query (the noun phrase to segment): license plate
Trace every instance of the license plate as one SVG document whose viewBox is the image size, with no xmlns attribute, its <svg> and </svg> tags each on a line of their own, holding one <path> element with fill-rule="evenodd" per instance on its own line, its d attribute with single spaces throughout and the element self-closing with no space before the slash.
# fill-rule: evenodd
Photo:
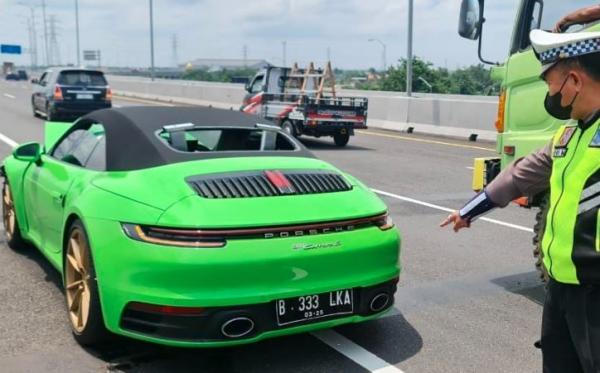
<svg viewBox="0 0 600 373">
<path fill-rule="evenodd" d="M 76 97 L 78 99 L 93 99 L 93 94 L 77 94 Z"/>
<path fill-rule="evenodd" d="M 353 313 L 353 289 L 346 289 L 317 294 L 279 300 L 275 301 L 277 321 L 280 326 L 333 316 Z"/>
</svg>

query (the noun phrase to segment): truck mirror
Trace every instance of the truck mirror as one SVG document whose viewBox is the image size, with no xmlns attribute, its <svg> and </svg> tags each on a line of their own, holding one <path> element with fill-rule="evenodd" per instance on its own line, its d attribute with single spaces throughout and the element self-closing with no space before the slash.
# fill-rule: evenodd
<svg viewBox="0 0 600 373">
<path fill-rule="evenodd" d="M 250 82 L 246 82 L 245 85 L 245 90 L 248 92 L 250 92 Z"/>
<path fill-rule="evenodd" d="M 481 9 L 483 0 L 462 0 L 460 11 L 459 25 L 459 29 L 458 31 L 460 36 L 472 40 L 477 40 L 480 36 L 482 21 Z"/>
<path fill-rule="evenodd" d="M 37 78 L 32 78 L 31 81 L 32 84 L 38 84 L 39 82 Z"/>
</svg>

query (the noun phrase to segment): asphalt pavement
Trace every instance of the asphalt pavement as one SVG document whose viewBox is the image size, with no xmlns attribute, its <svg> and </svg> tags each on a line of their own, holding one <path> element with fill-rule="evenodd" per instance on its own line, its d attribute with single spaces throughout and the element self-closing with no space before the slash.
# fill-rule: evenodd
<svg viewBox="0 0 600 373">
<path fill-rule="evenodd" d="M 372 130 L 357 133 L 346 148 L 336 148 L 330 139 L 302 138 L 303 143 L 319 157 L 356 176 L 381 195 L 402 235 L 402 272 L 394 310 L 377 320 L 321 332 L 274 339 L 251 345 L 221 349 L 174 349 L 121 339 L 100 349 L 82 349 L 71 337 L 59 275 L 35 249 L 13 252 L 0 240 L 0 372 L 101 372 L 105 371 L 152 372 L 375 372 L 379 373 L 418 372 L 529 372 L 541 370 L 541 353 L 532 346 L 539 337 L 543 296 L 543 289 L 534 270 L 531 243 L 534 212 L 514 206 L 494 212 L 459 234 L 437 227 L 449 210 L 458 208 L 473 194 L 470 190 L 472 158 L 494 155 L 494 144 Z M 27 82 L 2 82 L 0 86 L 0 158 L 9 156 L 12 144 L 30 141 L 42 141 L 44 121 L 33 117 L 30 105 L 31 87 Z M 115 106 L 156 104 L 151 102 L 116 98 Z"/>
</svg>

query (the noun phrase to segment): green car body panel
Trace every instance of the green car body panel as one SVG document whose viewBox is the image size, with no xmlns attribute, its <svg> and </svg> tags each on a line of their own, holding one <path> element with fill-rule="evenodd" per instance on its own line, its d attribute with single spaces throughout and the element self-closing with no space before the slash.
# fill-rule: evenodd
<svg viewBox="0 0 600 373">
<path fill-rule="evenodd" d="M 270 303 L 276 300 L 343 289 L 366 287 L 398 279 L 400 271 L 399 258 L 400 237 L 397 228 L 382 230 L 375 226 L 355 230 L 298 237 L 260 239 L 250 238 L 228 239 L 224 247 L 198 248 L 169 246 L 133 240 L 124 233 L 123 223 L 177 228 L 226 229 L 290 225 L 362 218 L 387 213 L 386 205 L 362 183 L 325 162 L 313 158 L 293 157 L 247 157 L 219 158 L 177 163 L 131 171 L 94 171 L 60 161 L 43 153 L 39 162 L 28 163 L 9 156 L 4 160 L 3 168 L 12 192 L 21 235 L 36 246 L 62 274 L 63 268 L 63 252 L 70 225 L 76 218 L 81 220 L 87 232 L 96 273 L 103 318 L 107 329 L 114 333 L 161 344 L 189 347 L 212 347 L 254 342 L 262 339 L 368 320 L 380 315 L 351 315 L 258 333 L 249 338 L 220 341 L 181 340 L 159 337 L 124 329 L 121 324 L 124 310 L 130 302 L 179 307 L 221 307 Z M 186 177 L 207 174 L 269 169 L 284 170 L 328 170 L 340 173 L 352 187 L 350 191 L 303 195 L 232 199 L 203 199 L 185 181 Z M 50 149 L 71 124 L 47 122 L 45 149 Z M 299 242 L 319 248 L 314 250 L 295 250 L 293 246 Z"/>
</svg>

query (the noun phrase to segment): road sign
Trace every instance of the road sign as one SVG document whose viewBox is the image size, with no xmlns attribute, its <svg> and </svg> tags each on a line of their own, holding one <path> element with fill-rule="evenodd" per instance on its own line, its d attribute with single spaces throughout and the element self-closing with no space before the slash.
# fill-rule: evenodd
<svg viewBox="0 0 600 373">
<path fill-rule="evenodd" d="M 100 59 L 100 51 L 98 50 L 84 50 L 83 53 L 84 60 L 89 61 L 95 61 Z"/>
<path fill-rule="evenodd" d="M 0 53 L 5 54 L 20 54 L 22 53 L 22 49 L 20 45 L 16 45 L 0 44 Z"/>
</svg>

